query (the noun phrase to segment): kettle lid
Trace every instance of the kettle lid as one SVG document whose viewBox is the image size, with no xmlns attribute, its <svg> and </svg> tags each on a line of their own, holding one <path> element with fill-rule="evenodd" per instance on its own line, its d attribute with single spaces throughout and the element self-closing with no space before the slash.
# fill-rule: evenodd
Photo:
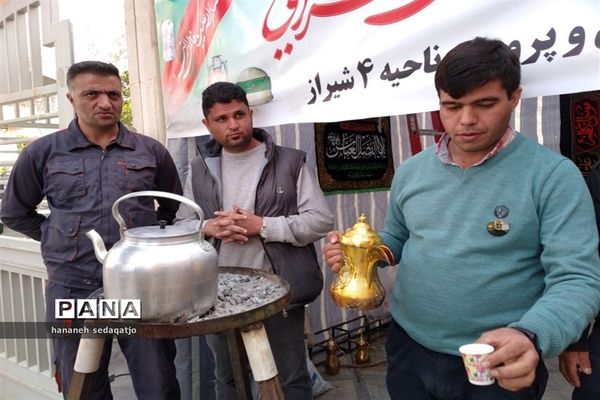
<svg viewBox="0 0 600 400">
<path fill-rule="evenodd" d="M 123 232 L 124 237 L 130 238 L 141 239 L 175 238 L 199 233 L 199 224 L 191 224 L 171 225 L 167 226 L 162 220 L 159 226 L 145 226 L 128 229 Z"/>
<path fill-rule="evenodd" d="M 351 228 L 347 229 L 340 239 L 341 244 L 356 247 L 369 247 L 382 245 L 383 243 L 380 237 L 371 227 L 367 222 L 365 214 L 361 214 L 358 219 L 358 222 L 354 224 Z"/>
</svg>

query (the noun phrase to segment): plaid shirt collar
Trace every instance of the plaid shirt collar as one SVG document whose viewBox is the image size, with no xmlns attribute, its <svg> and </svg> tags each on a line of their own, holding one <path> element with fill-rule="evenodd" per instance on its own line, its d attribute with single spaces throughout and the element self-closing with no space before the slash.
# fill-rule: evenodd
<svg viewBox="0 0 600 400">
<path fill-rule="evenodd" d="M 480 165 L 497 154 L 507 146 L 513 139 L 516 135 L 516 131 L 509 127 L 491 151 L 480 160 L 472 166 Z M 439 159 L 443 163 L 458 166 L 457 164 L 452 161 L 448 148 L 450 138 L 448 134 L 444 133 L 440 139 L 436 144 L 436 153 Z"/>
</svg>

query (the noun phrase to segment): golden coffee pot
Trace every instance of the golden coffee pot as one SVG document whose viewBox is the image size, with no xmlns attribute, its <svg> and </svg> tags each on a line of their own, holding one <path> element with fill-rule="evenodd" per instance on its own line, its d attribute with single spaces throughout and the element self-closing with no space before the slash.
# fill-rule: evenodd
<svg viewBox="0 0 600 400">
<path fill-rule="evenodd" d="M 366 221 L 366 216 L 361 214 L 356 224 L 341 235 L 340 240 L 344 258 L 343 264 L 335 280 L 330 287 L 330 293 L 335 304 L 343 308 L 359 309 L 364 311 L 379 307 L 385 298 L 385 290 L 378 277 L 376 266 L 379 260 L 391 264 L 390 256 L 386 250 L 380 237 L 370 226 Z"/>
</svg>

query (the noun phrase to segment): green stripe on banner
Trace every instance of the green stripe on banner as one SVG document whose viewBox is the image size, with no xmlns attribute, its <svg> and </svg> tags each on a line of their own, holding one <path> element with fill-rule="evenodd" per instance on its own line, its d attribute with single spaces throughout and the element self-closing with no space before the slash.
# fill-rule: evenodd
<svg viewBox="0 0 600 400">
<path fill-rule="evenodd" d="M 247 93 L 252 93 L 259 92 L 267 90 L 270 90 L 271 86 L 271 82 L 268 76 L 256 78 L 253 79 L 239 82 L 236 83 Z"/>
</svg>

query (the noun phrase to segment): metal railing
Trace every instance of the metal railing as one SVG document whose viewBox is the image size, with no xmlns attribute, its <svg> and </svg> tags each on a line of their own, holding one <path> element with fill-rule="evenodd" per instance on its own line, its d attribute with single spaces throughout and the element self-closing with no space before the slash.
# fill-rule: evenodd
<svg viewBox="0 0 600 400">
<path fill-rule="evenodd" d="M 0 235 L 0 324 L 7 325 L 14 322 L 43 323 L 45 316 L 44 287 L 46 280 L 46 273 L 39 250 L 39 243 L 29 239 Z M 53 378 L 52 351 L 50 339 L 37 337 L 21 336 L 22 331 L 15 334 L 0 336 L 0 398 L 25 398 L 56 399 L 60 398 Z"/>
</svg>

